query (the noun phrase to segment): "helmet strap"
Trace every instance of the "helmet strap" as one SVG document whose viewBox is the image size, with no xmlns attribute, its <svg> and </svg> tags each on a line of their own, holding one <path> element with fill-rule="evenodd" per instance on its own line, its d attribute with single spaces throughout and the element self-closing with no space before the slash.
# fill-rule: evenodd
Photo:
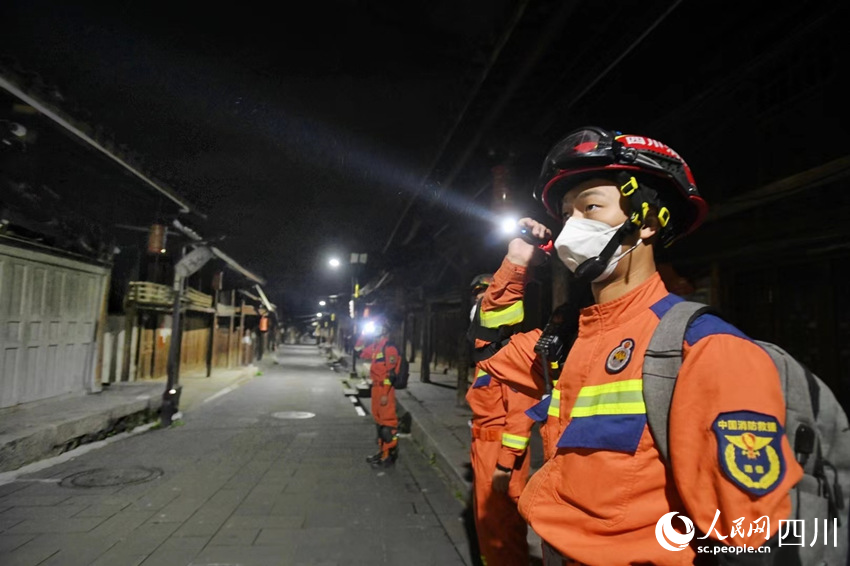
<svg viewBox="0 0 850 566">
<path fill-rule="evenodd" d="M 643 226 L 651 207 L 655 207 L 659 225 L 658 238 L 663 247 L 667 247 L 672 244 L 676 236 L 669 221 L 671 216 L 669 209 L 661 204 L 655 196 L 655 191 L 643 186 L 636 177 L 622 170 L 617 174 L 620 193 L 628 199 L 633 212 L 629 220 L 639 228 Z"/>
</svg>

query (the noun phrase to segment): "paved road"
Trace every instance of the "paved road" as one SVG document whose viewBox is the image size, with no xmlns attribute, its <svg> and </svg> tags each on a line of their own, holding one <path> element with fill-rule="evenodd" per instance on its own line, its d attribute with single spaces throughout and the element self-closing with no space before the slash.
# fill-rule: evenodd
<svg viewBox="0 0 850 566">
<path fill-rule="evenodd" d="M 25 476 L 0 487 L 0 565 L 9 566 L 330 565 L 463 565 L 469 562 L 460 504 L 434 469 L 407 438 L 401 445 L 401 457 L 396 468 L 384 471 L 370 469 L 363 458 L 375 451 L 374 428 L 370 416 L 360 416 L 343 390 L 343 376 L 329 371 L 313 346 L 287 346 L 277 352 L 277 363 L 264 363 L 262 375 L 185 413 L 182 425 L 138 434 Z"/>
</svg>

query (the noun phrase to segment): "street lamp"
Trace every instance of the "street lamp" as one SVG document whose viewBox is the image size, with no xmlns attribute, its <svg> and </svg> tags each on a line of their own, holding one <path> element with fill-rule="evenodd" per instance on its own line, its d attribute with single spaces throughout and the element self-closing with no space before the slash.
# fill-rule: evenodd
<svg viewBox="0 0 850 566">
<path fill-rule="evenodd" d="M 357 333 L 357 301 L 360 295 L 360 288 L 358 278 L 360 266 L 366 264 L 368 257 L 367 253 L 350 253 L 350 259 L 351 269 L 350 273 L 351 279 L 352 296 L 351 303 L 351 311 L 353 339 L 352 348 L 352 360 L 350 377 L 356 377 L 356 352 L 355 348 Z M 329 259 L 328 263 L 332 268 L 336 269 L 341 266 L 341 262 L 336 256 Z"/>
<path fill-rule="evenodd" d="M 319 306 L 326 306 L 326 301 L 322 300 L 318 302 Z"/>
</svg>

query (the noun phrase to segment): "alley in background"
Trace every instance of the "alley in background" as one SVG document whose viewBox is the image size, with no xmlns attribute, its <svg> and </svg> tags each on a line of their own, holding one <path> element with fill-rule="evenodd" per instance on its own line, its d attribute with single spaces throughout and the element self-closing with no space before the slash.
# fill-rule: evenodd
<svg viewBox="0 0 850 566">
<path fill-rule="evenodd" d="M 461 515 L 462 504 L 412 442 L 406 441 L 395 469 L 372 470 L 363 458 L 374 451 L 374 426 L 368 416 L 360 416 L 343 391 L 343 375 L 331 371 L 314 346 L 285 346 L 259 364 L 262 374 L 225 393 L 187 410 L 180 425 L 150 430 L 0 485 L 0 562 L 7 566 L 51 565 L 144 566 L 235 564 L 247 565 L 318 564 L 422 564 L 461 565 L 469 562 Z"/>
</svg>

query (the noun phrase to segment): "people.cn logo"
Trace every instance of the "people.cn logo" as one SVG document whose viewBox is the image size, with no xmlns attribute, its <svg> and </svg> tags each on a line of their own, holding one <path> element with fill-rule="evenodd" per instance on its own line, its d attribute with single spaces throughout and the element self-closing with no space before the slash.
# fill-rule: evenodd
<svg viewBox="0 0 850 566">
<path fill-rule="evenodd" d="M 678 532 L 673 528 L 672 523 L 673 518 L 678 514 L 674 511 L 662 516 L 659 520 L 656 525 L 655 533 L 658 543 L 664 548 L 671 551 L 681 551 L 688 547 L 690 542 L 695 535 L 695 530 L 692 521 L 687 517 L 683 515 L 679 516 L 685 527 L 685 533 L 683 534 Z"/>
</svg>

